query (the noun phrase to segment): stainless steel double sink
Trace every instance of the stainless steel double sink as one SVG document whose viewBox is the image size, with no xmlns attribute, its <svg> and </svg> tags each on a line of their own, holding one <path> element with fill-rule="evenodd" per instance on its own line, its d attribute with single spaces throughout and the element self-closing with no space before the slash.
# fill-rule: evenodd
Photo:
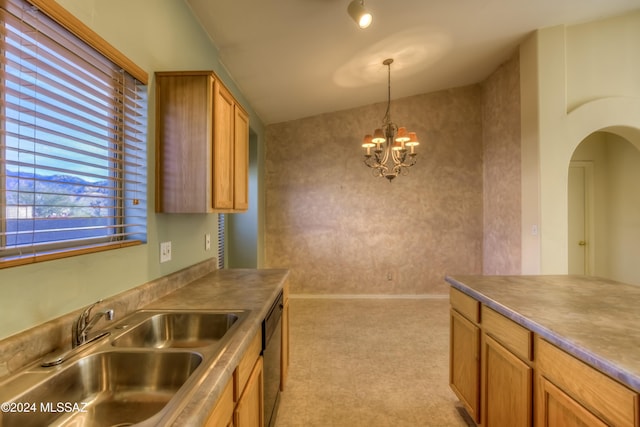
<svg viewBox="0 0 640 427">
<path fill-rule="evenodd" d="M 44 367 L 38 362 L 0 381 L 0 403 L 4 402 L 0 412 L 0 425 L 4 427 L 57 426 L 103 426 L 156 425 L 180 409 L 188 401 L 189 393 L 222 352 L 248 312 L 240 310 L 226 311 L 176 310 L 139 310 L 109 327 L 107 336 L 83 347 L 75 354 L 56 366 Z"/>
</svg>

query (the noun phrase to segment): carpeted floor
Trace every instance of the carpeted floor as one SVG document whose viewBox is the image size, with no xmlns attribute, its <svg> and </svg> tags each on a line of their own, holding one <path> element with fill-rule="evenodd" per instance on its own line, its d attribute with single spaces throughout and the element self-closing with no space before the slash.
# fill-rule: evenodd
<svg viewBox="0 0 640 427">
<path fill-rule="evenodd" d="M 276 427 L 364 427 L 469 426 L 468 421 L 448 383 L 449 299 L 313 299 L 291 298 L 290 303 L 291 362 L 287 387 L 281 398 Z"/>
</svg>

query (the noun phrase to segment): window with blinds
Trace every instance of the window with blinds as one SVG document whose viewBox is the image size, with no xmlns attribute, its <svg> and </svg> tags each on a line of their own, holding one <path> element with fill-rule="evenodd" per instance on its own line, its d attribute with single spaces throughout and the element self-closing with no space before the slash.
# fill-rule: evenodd
<svg viewBox="0 0 640 427">
<path fill-rule="evenodd" d="M 147 117 L 146 83 L 136 79 L 125 69 L 58 23 L 41 10 L 22 0 L 3 0 L 0 8 L 0 267 L 136 244 L 146 240 L 146 139 Z"/>
</svg>

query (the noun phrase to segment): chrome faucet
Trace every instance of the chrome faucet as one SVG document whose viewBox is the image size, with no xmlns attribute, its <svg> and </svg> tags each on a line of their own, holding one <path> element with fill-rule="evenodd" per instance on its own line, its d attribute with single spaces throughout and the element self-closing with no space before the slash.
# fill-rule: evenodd
<svg viewBox="0 0 640 427">
<path fill-rule="evenodd" d="M 104 310 L 97 313 L 91 318 L 91 310 L 98 304 L 102 302 L 102 300 L 100 300 L 85 309 L 74 323 L 72 327 L 72 347 L 74 348 L 82 345 L 88 342 L 88 335 L 91 330 L 102 317 L 104 317 L 108 320 L 113 320 L 114 316 L 114 310 L 110 309 Z M 108 332 L 103 332 L 100 337 Z"/>
</svg>

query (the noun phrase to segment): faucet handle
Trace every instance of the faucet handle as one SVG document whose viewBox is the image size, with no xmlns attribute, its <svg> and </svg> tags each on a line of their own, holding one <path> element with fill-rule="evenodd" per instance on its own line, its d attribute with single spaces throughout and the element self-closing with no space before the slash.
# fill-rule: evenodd
<svg viewBox="0 0 640 427">
<path fill-rule="evenodd" d="M 104 301 L 100 299 L 83 310 L 72 326 L 72 347 L 74 348 L 84 343 L 89 329 L 104 315 L 108 320 L 112 320 L 114 317 L 114 312 L 112 308 L 99 313 L 96 317 L 90 320 L 91 310 L 97 305 Z"/>
<path fill-rule="evenodd" d="M 97 305 L 103 302 L 103 300 L 101 299 L 90 305 L 82 312 L 81 317 L 86 319 L 87 318 L 89 317 L 92 309 Z"/>
</svg>

